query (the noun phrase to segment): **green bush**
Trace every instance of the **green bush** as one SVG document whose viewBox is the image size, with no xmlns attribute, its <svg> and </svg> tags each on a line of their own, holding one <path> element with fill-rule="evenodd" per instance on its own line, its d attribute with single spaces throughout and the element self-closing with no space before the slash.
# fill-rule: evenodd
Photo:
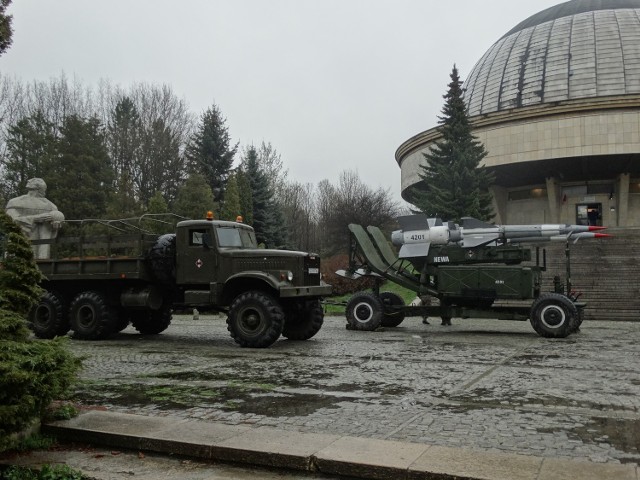
<svg viewBox="0 0 640 480">
<path fill-rule="evenodd" d="M 82 480 L 90 478 L 80 472 L 67 465 L 43 465 L 39 470 L 18 466 L 11 466 L 0 475 L 0 479 L 5 480 Z"/>
<path fill-rule="evenodd" d="M 38 284 L 43 278 L 36 266 L 29 242 L 12 220 L 4 212 L 0 212 L 0 418 L 0 451 L 12 448 L 18 439 L 11 434 L 19 432 L 45 413 L 46 408 L 52 400 L 63 396 L 75 379 L 80 367 L 80 360 L 72 355 L 66 348 L 66 338 L 60 338 L 50 341 L 31 340 L 26 324 L 26 315 L 42 293 Z"/>
</svg>

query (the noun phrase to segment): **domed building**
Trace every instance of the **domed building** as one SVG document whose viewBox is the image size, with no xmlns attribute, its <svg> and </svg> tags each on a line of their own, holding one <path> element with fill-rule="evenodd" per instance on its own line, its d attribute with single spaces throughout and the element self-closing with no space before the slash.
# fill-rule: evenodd
<svg viewBox="0 0 640 480">
<path fill-rule="evenodd" d="M 523 21 L 499 39 L 478 61 L 463 84 L 465 100 L 476 138 L 483 143 L 488 153 L 483 164 L 495 173 L 495 183 L 492 187 L 496 223 L 558 223 L 599 224 L 610 226 L 640 226 L 640 0 L 572 0 L 542 11 Z M 421 188 L 420 165 L 424 163 L 423 153 L 441 137 L 436 126 L 411 138 L 398 147 L 395 157 L 401 168 L 402 197 L 411 202 L 413 189 Z"/>
</svg>

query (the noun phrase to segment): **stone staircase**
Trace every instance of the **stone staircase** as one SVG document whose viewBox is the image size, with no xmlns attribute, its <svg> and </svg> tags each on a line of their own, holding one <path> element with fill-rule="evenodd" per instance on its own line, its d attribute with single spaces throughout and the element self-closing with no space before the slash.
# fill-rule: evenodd
<svg viewBox="0 0 640 480">
<path fill-rule="evenodd" d="M 597 239 L 570 243 L 571 267 L 571 275 L 573 290 L 583 293 L 579 300 L 586 301 L 585 320 L 613 320 L 640 321 L 640 228 L 610 228 L 605 232 L 613 235 L 613 238 Z M 566 276 L 565 251 L 566 244 L 562 242 L 544 243 L 547 259 L 547 270 L 543 275 L 543 292 L 553 290 L 553 277 L 557 274 L 564 280 Z"/>
</svg>

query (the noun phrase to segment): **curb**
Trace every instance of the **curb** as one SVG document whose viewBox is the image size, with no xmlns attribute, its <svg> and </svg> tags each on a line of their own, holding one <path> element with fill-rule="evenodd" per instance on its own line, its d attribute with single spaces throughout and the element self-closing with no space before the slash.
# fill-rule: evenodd
<svg viewBox="0 0 640 480">
<path fill-rule="evenodd" d="M 468 480 L 600 480 L 605 479 L 640 480 L 637 466 L 630 464 L 600 464 L 583 461 L 503 453 L 494 453 L 424 444 L 335 435 L 297 432 L 268 427 L 235 426 L 198 420 L 188 420 L 171 417 L 155 417 L 100 411 L 89 411 L 69 420 L 59 421 L 42 425 L 42 432 L 67 440 L 128 449 L 174 454 L 194 458 L 369 479 L 394 480 Z"/>
</svg>

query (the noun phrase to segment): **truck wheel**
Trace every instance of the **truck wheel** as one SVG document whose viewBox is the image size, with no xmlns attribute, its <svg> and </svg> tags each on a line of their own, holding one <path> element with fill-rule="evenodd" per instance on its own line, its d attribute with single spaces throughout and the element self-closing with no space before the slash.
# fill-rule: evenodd
<svg viewBox="0 0 640 480">
<path fill-rule="evenodd" d="M 310 302 L 297 302 L 286 309 L 285 314 L 285 321 L 282 335 L 290 340 L 306 340 L 312 338 L 322 328 L 324 317 L 324 313 L 320 301 L 315 300 Z"/>
<path fill-rule="evenodd" d="M 65 308 L 58 294 L 51 292 L 45 292 L 40 299 L 39 303 L 33 307 L 29 315 L 29 326 L 37 338 L 51 339 L 57 336 L 63 336 L 71 329 L 68 320 L 65 314 Z"/>
<path fill-rule="evenodd" d="M 235 298 L 230 309 L 227 320 L 228 330 L 236 343 L 243 347 L 264 348 L 273 344 L 282 334 L 284 322 L 284 313 L 279 303 L 270 295 L 257 291 L 251 291 L 242 294 Z"/>
<path fill-rule="evenodd" d="M 390 306 L 404 306 L 405 303 L 401 296 L 393 292 L 382 292 L 379 296 L 380 300 L 382 303 L 384 312 L 381 324 L 385 327 L 396 327 L 402 323 L 406 315 L 404 311 L 386 308 Z"/>
<path fill-rule="evenodd" d="M 349 328 L 355 330 L 372 331 L 376 329 L 381 325 L 383 316 L 383 305 L 379 298 L 371 293 L 361 292 L 353 296 L 349 301 L 346 308 L 346 316 Z"/>
<path fill-rule="evenodd" d="M 172 319 L 172 312 L 171 308 L 162 306 L 159 310 L 143 311 L 136 312 L 131 315 L 131 324 L 140 334 L 147 335 L 153 335 L 161 333 L 169 327 Z"/>
<path fill-rule="evenodd" d="M 577 309 L 571 300 L 563 295 L 555 293 L 547 293 L 539 296 L 532 304 L 530 315 L 530 321 L 535 331 L 541 336 L 549 338 L 566 338 L 573 330 L 578 314 Z"/>
<path fill-rule="evenodd" d="M 85 340 L 93 340 L 106 338 L 116 330 L 118 322 L 114 311 L 107 303 L 104 297 L 99 293 L 91 291 L 87 291 L 77 295 L 71 304 L 70 311 L 71 328 L 74 332 L 74 338 Z"/>
</svg>

